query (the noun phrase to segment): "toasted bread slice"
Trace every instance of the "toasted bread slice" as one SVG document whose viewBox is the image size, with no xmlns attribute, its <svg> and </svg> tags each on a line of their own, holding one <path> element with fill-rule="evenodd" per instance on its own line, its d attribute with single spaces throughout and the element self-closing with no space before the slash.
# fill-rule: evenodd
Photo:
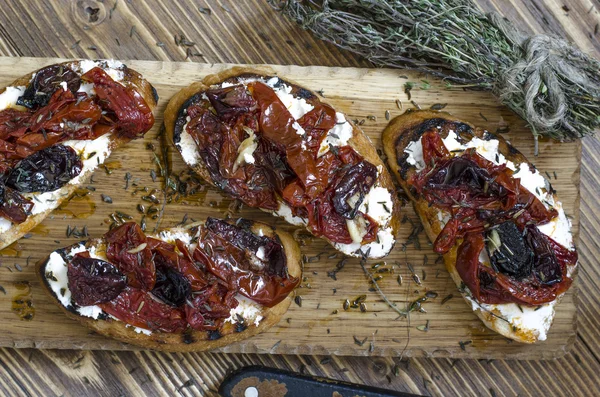
<svg viewBox="0 0 600 397">
<path fill-rule="evenodd" d="M 70 140 L 59 143 L 71 147 L 79 154 L 84 166 L 80 174 L 62 187 L 54 191 L 45 193 L 28 193 L 22 195 L 33 201 L 35 205 L 31 213 L 24 222 L 17 224 L 12 223 L 7 219 L 0 217 L 0 249 L 4 248 L 20 238 L 44 220 L 54 209 L 58 207 L 73 194 L 80 184 L 84 182 L 108 157 L 112 151 L 131 140 L 123 135 L 107 134 L 92 140 Z M 117 61 L 98 61 L 83 60 L 79 61 L 71 61 L 61 64 L 69 67 L 80 75 L 97 65 L 107 72 L 111 77 L 123 85 L 131 88 L 141 96 L 152 111 L 156 107 L 158 99 L 157 93 L 153 86 L 134 70 Z M 0 89 L 0 97 L 10 88 L 11 92 L 6 95 L 6 101 L 0 100 L 1 110 L 7 107 L 16 107 L 15 102 L 38 71 L 30 73 L 14 81 L 10 86 Z M 93 89 L 88 84 L 87 90 Z"/>
<path fill-rule="evenodd" d="M 320 102 L 319 98 L 312 92 L 288 80 L 275 77 L 272 70 L 235 67 L 222 72 L 205 77 L 202 81 L 194 83 L 175 94 L 168 104 L 164 116 L 167 135 L 190 167 L 206 181 L 216 186 L 204 162 L 192 137 L 186 130 L 186 118 L 188 106 L 203 95 L 205 91 L 214 88 L 230 86 L 258 80 L 265 82 L 276 80 L 274 84 L 278 87 L 282 86 L 288 89 L 286 98 L 291 101 L 288 105 L 288 111 L 295 106 L 312 106 Z M 356 242 L 345 244 L 337 243 L 325 238 L 332 246 L 348 255 L 376 258 L 386 256 L 393 247 L 399 224 L 399 205 L 391 177 L 368 137 L 343 114 L 337 112 L 338 122 L 349 126 L 349 132 L 343 140 L 333 139 L 330 130 L 323 142 L 331 142 L 336 147 L 348 145 L 367 161 L 378 168 L 377 180 L 371 189 L 378 187 L 386 191 L 378 190 L 381 195 L 372 194 L 373 210 L 387 211 L 388 215 L 379 223 L 380 231 L 375 242 L 363 244 Z M 262 209 L 297 226 L 307 226 L 307 219 L 293 215 L 291 208 L 278 196 L 279 210 Z M 323 143 L 319 151 L 319 155 L 331 147 Z M 291 110 L 292 116 L 298 119 L 294 114 L 298 112 Z"/>
<path fill-rule="evenodd" d="M 447 220 L 443 212 L 428 203 L 408 182 L 413 175 L 425 166 L 419 157 L 419 149 L 422 135 L 432 129 L 436 129 L 450 152 L 459 157 L 466 146 L 475 147 L 478 154 L 497 164 L 517 165 L 519 172 L 515 172 L 515 178 L 521 178 L 521 185 L 539 198 L 551 203 L 560 214 L 548 224 L 539 226 L 541 230 L 569 250 L 574 250 L 569 222 L 549 183 L 521 153 L 502 137 L 476 127 L 445 112 L 429 111 L 411 111 L 397 117 L 391 121 L 383 133 L 383 146 L 393 173 L 412 202 L 430 240 L 434 242 L 442 230 Z M 558 296 L 554 301 L 536 307 L 519 305 L 514 303 L 488 304 L 477 302 L 467 288 L 461 288 L 464 284 L 456 269 L 458 248 L 462 240 L 456 243 L 443 257 L 445 265 L 467 302 L 487 327 L 511 339 L 526 343 L 533 343 L 539 340 L 545 340 L 554 317 L 554 308 L 562 296 Z M 574 274 L 576 263 L 566 269 L 568 276 Z M 546 184 L 539 189 L 532 186 L 532 180 Z M 527 175 L 530 181 L 524 180 Z"/>
<path fill-rule="evenodd" d="M 102 239 L 93 239 L 86 242 L 79 243 L 56 251 L 36 264 L 36 272 L 44 289 L 68 317 L 77 321 L 101 335 L 146 348 L 164 351 L 179 352 L 197 352 L 210 350 L 232 344 L 263 332 L 279 322 L 293 300 L 293 291 L 280 302 L 270 308 L 238 295 L 239 306 L 231 311 L 231 316 L 235 321 L 225 322 L 218 332 L 199 331 L 189 328 L 183 333 L 169 333 L 137 328 L 106 314 L 99 306 L 90 306 L 80 307 L 73 303 L 67 282 L 66 264 L 76 252 L 89 251 L 92 257 L 106 260 L 106 241 Z M 301 256 L 298 245 L 291 235 L 262 223 L 245 220 L 245 227 L 255 235 L 273 238 L 283 247 L 289 276 L 300 279 L 302 270 Z M 173 244 L 176 239 L 183 241 L 188 248 L 198 237 L 198 228 L 205 222 L 197 222 L 185 226 L 165 230 L 155 235 L 147 235 Z M 243 317 L 244 321 L 240 325 L 238 316 Z"/>
</svg>

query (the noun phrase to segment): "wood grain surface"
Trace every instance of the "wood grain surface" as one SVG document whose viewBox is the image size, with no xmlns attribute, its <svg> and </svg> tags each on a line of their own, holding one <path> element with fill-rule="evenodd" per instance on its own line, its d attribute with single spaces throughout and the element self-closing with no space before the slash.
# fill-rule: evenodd
<svg viewBox="0 0 600 397">
<path fill-rule="evenodd" d="M 357 259 L 346 258 L 323 241 L 299 233 L 305 258 L 303 283 L 296 292 L 302 303 L 292 305 L 278 325 L 253 338 L 219 349 L 223 352 L 391 356 L 410 356 L 485 358 L 556 358 L 564 355 L 575 340 L 576 311 L 574 286 L 558 305 L 554 322 L 546 342 L 530 345 L 515 343 L 487 329 L 472 312 L 471 307 L 460 296 L 443 263 L 433 251 L 424 233 L 417 234 L 415 241 L 408 239 L 420 222 L 411 205 L 402 208 L 403 225 L 394 248 L 385 259 L 367 262 L 367 267 L 387 297 L 403 310 L 427 292 L 438 295 L 422 304 L 425 313 L 415 312 L 406 320 L 389 308 L 369 283 Z M 64 204 L 33 231 L 29 237 L 16 242 L 0 253 L 4 268 L 0 273 L 0 283 L 8 293 L 0 307 L 0 323 L 4 324 L 0 346 L 49 348 L 127 350 L 135 347 L 91 333 L 77 322 L 67 321 L 60 310 L 41 289 L 32 265 L 58 248 L 76 243 L 82 236 L 67 230 L 86 230 L 93 238 L 105 233 L 118 210 L 140 223 L 144 218 L 150 231 L 157 227 L 166 228 L 212 216 L 240 216 L 273 224 L 290 232 L 301 231 L 259 210 L 247 208 L 232 210 L 237 204 L 206 185 L 200 185 L 198 193 L 176 198 L 166 204 L 162 218 L 153 219 L 137 210 L 138 205 L 151 206 L 144 197 L 166 186 L 160 170 L 167 166 L 156 164 L 155 158 L 165 149 L 170 151 L 170 167 L 173 175 L 186 175 L 187 167 L 176 150 L 160 138 L 162 114 L 170 98 L 193 81 L 229 68 L 227 64 L 205 64 L 178 62 L 128 61 L 128 65 L 153 84 L 160 97 L 155 126 L 141 139 L 131 142 L 113 153 L 107 162 L 108 171 L 101 168 L 68 203 Z M 377 148 L 381 148 L 381 133 L 386 124 L 386 110 L 391 118 L 415 106 L 427 108 L 440 103 L 447 104 L 445 110 L 462 119 L 471 120 L 491 131 L 510 126 L 510 131 L 504 136 L 532 160 L 534 141 L 522 121 L 504 107 L 499 107 L 490 92 L 473 92 L 466 96 L 462 90 L 447 90 L 442 81 L 431 79 L 426 88 L 422 87 L 425 76 L 413 72 L 388 69 L 309 67 L 266 65 L 258 67 L 321 93 L 323 99 L 358 123 Z M 567 213 L 572 216 L 574 235 L 578 229 L 580 144 L 545 141 L 540 144 L 541 155 L 533 160 L 540 171 L 549 175 Z M 64 59 L 0 57 L 0 87 L 9 84 L 24 70 L 33 71 Z M 21 287 L 27 283 L 35 313 L 28 321 L 22 321 L 12 302 L 24 299 Z M 419 83 L 411 95 L 411 102 L 397 106 L 396 101 L 405 96 L 401 87 L 408 81 Z M 352 302 L 364 294 L 366 313 L 356 307 L 343 310 L 345 300 Z M 111 203 L 103 202 L 101 194 L 111 197 Z M 427 333 L 415 328 L 429 324 Z M 440 304 L 450 293 L 455 297 Z M 131 183 L 125 184 L 125 176 L 130 175 Z M 162 201 L 161 193 L 154 193 Z"/>
<path fill-rule="evenodd" d="M 597 348 L 600 344 L 600 291 L 597 285 L 600 269 L 597 257 L 600 251 L 597 237 L 600 226 L 598 196 L 600 183 L 596 170 L 600 167 L 599 144 L 596 137 L 583 140 L 583 157 L 581 173 L 581 223 L 579 243 L 581 267 L 578 283 L 580 288 L 576 339 L 571 352 L 554 361 L 465 360 L 442 358 L 327 357 L 314 355 L 210 354 L 167 354 L 139 351 L 135 352 L 11 349 L 0 349 L 0 394 L 11 395 L 214 395 L 218 384 L 229 370 L 251 364 L 260 364 L 428 395 L 596 395 L 600 369 Z M 114 58 L 215 63 L 260 63 L 360 67 L 371 67 L 368 62 L 319 41 L 275 13 L 261 0 L 236 1 L 216 0 L 166 2 L 152 1 L 49 1 L 4 1 L 0 11 L 0 55 L 10 56 Z M 485 10 L 496 10 L 511 18 L 523 29 L 532 32 L 549 32 L 566 37 L 594 55 L 599 56 L 598 29 L 598 2 L 589 0 L 557 1 L 500 1 L 484 0 L 479 2 Z M 184 34 L 188 45 L 176 45 L 173 36 Z M 85 11 L 88 5 L 101 11 L 93 15 Z M 16 76 L 28 71 L 15 71 Z"/>
</svg>

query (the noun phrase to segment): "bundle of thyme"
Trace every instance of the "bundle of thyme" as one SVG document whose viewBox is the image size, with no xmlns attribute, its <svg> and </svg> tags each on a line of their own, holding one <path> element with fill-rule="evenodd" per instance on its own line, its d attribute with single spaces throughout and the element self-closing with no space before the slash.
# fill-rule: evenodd
<svg viewBox="0 0 600 397">
<path fill-rule="evenodd" d="M 495 14 L 485 14 L 470 0 L 268 0 L 270 4 L 322 39 L 359 54 L 376 64 L 393 67 L 407 68 L 444 78 L 449 87 L 492 90 L 499 99 L 528 122 L 536 139 L 541 135 L 564 141 L 570 141 L 593 133 L 600 125 L 600 63 L 560 38 L 543 35 L 528 36 L 520 32 L 507 20 Z"/>
</svg>

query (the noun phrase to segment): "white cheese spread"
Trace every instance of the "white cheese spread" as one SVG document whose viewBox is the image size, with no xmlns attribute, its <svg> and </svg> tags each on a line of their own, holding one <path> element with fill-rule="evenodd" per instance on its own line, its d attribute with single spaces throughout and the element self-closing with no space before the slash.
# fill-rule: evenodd
<svg viewBox="0 0 600 397">
<path fill-rule="evenodd" d="M 19 97 L 20 97 L 24 94 L 26 87 L 22 86 L 14 87 L 10 86 L 5 88 L 7 89 L 0 95 L 0 111 L 16 106 L 16 103 Z"/>
<path fill-rule="evenodd" d="M 263 319 L 261 307 L 260 305 L 250 300 L 243 296 L 238 294 L 235 298 L 238 302 L 238 306 L 230 310 L 230 317 L 224 321 L 234 324 L 238 322 L 238 315 L 242 317 L 247 325 L 252 324 L 259 326 L 261 320 Z"/>
<path fill-rule="evenodd" d="M 318 156 L 321 156 L 326 153 L 330 150 L 330 145 L 336 147 L 346 146 L 353 135 L 353 128 L 351 124 L 346 119 L 343 113 L 336 112 L 336 125 L 330 130 L 328 132 L 325 138 L 321 143 L 318 153 Z"/>
<path fill-rule="evenodd" d="M 196 144 L 192 136 L 187 131 L 187 126 L 191 119 L 188 115 L 186 121 L 186 123 L 183 127 L 180 135 L 180 139 L 177 145 L 180 152 L 185 162 L 190 165 L 196 165 L 200 160 L 200 155 Z"/>
<path fill-rule="evenodd" d="M 50 256 L 45 268 L 46 278 L 48 284 L 61 304 L 66 307 L 75 307 L 72 302 L 71 295 L 68 285 L 67 268 L 67 264 L 59 253 L 53 252 Z M 90 306 L 77 306 L 75 310 L 82 316 L 89 317 L 96 319 L 103 313 L 102 309 L 96 305 L 92 305 Z M 70 258 L 77 253 L 82 252 L 86 250 L 84 245 L 79 245 L 72 249 L 68 254 Z M 48 277 L 50 272 L 52 277 Z"/>
<path fill-rule="evenodd" d="M 518 331 L 532 334 L 541 341 L 546 340 L 548 331 L 552 323 L 554 317 L 556 301 L 550 302 L 537 307 L 530 307 L 513 303 L 497 304 L 480 304 L 470 297 L 466 295 L 466 299 L 470 301 L 474 311 L 479 310 L 492 313 L 500 318 L 499 321 L 506 321 Z"/>
</svg>

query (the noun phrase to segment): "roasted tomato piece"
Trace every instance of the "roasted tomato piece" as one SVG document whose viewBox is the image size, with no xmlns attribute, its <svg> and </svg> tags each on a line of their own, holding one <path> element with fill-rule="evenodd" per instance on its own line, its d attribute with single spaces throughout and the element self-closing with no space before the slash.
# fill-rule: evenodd
<svg viewBox="0 0 600 397">
<path fill-rule="evenodd" d="M 423 134 L 421 139 L 423 150 L 423 158 L 425 163 L 427 167 L 433 167 L 438 162 L 451 158 L 451 155 L 444 144 L 439 134 L 434 130 L 427 132 Z"/>
<path fill-rule="evenodd" d="M 178 307 L 184 304 L 191 296 L 191 291 L 192 293 L 190 282 L 183 274 L 171 267 L 165 266 L 156 266 L 156 281 L 151 293 L 165 303 L 174 307 Z"/>
<path fill-rule="evenodd" d="M 186 319 L 192 329 L 206 331 L 219 329 L 225 319 L 230 318 L 230 311 L 238 306 L 238 301 L 234 298 L 235 292 L 229 290 L 224 286 L 215 280 L 214 283 L 198 293 L 195 294 L 191 304 L 185 306 Z"/>
<path fill-rule="evenodd" d="M 468 233 L 465 237 L 458 249 L 456 260 L 456 269 L 461 278 L 473 295 L 479 302 L 481 300 L 479 282 L 479 266 L 480 268 L 479 256 L 484 247 L 484 239 L 482 233 Z"/>
<path fill-rule="evenodd" d="M 226 137 L 233 139 L 230 127 L 224 123 L 214 114 L 206 108 L 199 106 L 191 106 L 187 111 L 194 116 L 187 125 L 187 130 L 193 138 L 198 147 L 199 153 L 213 182 L 227 193 L 238 198 L 249 206 L 277 210 L 278 206 L 275 193 L 271 187 L 269 175 L 265 174 L 265 170 L 254 167 L 244 167 L 244 173 L 231 175 L 233 165 L 238 155 L 237 151 L 238 147 L 230 142 L 224 150 L 224 141 Z"/>
<path fill-rule="evenodd" d="M 310 197 L 315 197 L 324 190 L 323 177 L 317 171 L 315 158 L 312 152 L 304 149 L 302 136 L 298 134 L 300 126 L 271 88 L 265 84 L 260 82 L 249 83 L 249 88 L 257 102 L 261 111 L 260 122 L 260 130 L 264 138 L 285 148 L 287 161 L 291 168 L 297 176 L 305 189 L 306 194 Z"/>
<path fill-rule="evenodd" d="M 108 260 L 117 266 L 119 270 L 127 276 L 127 282 L 128 286 L 142 289 L 145 291 L 149 291 L 153 289 L 155 282 L 155 265 L 152 257 L 152 253 L 148 245 L 146 236 L 138 225 L 133 222 L 128 222 L 111 230 L 104 235 L 107 242 L 107 248 L 106 252 Z"/>
<path fill-rule="evenodd" d="M 69 289 L 74 302 L 81 306 L 89 306 L 110 301 L 118 296 L 126 288 L 126 277 L 115 266 L 108 262 L 95 258 L 91 258 L 87 251 L 75 255 L 68 265 L 67 273 Z"/>
<path fill-rule="evenodd" d="M 351 166 L 336 186 L 334 194 L 332 199 L 336 212 L 347 219 L 354 219 L 365 196 L 374 184 L 377 178 L 377 168 L 372 164 L 362 161 L 357 164 Z"/>
<path fill-rule="evenodd" d="M 151 110 L 146 103 L 142 96 L 134 89 L 126 87 L 115 81 L 103 70 L 98 67 L 94 67 L 82 76 L 82 80 L 93 82 L 96 94 L 100 101 L 104 110 L 109 112 L 106 116 L 114 118 L 114 123 L 116 124 L 117 132 L 129 138 L 136 138 L 143 134 L 151 128 L 154 123 L 154 117 Z"/>
<path fill-rule="evenodd" d="M 347 226 L 346 219 L 336 212 L 332 199 L 333 195 L 333 189 L 329 188 L 325 194 L 311 201 L 305 205 L 308 215 L 308 226 L 311 232 L 317 237 L 333 237 L 333 241 L 344 244 L 349 244 L 353 241 Z"/>
<path fill-rule="evenodd" d="M 155 267 L 172 268 L 184 276 L 189 282 L 192 291 L 197 291 L 205 287 L 207 282 L 205 276 L 195 263 L 184 243 L 177 239 L 176 243 L 179 253 L 175 251 L 175 247 L 173 245 L 166 243 L 162 243 L 168 247 L 161 246 L 151 249 L 154 257 Z M 149 241 L 154 239 L 148 238 Z"/>
<path fill-rule="evenodd" d="M 262 250 L 262 259 L 269 264 L 264 269 L 267 273 L 277 275 L 282 277 L 286 276 L 287 260 L 282 245 L 272 238 L 265 236 L 259 236 L 249 231 L 253 223 L 251 220 L 239 219 L 234 226 L 226 221 L 214 218 L 206 218 L 205 227 L 212 232 L 222 237 L 238 248 L 244 251 L 248 250 L 252 253 Z"/>
<path fill-rule="evenodd" d="M 256 111 L 258 107 L 256 100 L 252 97 L 244 86 L 242 84 L 225 88 L 215 89 L 206 91 L 207 96 L 218 116 L 225 121 L 228 122 L 243 115 Z"/>
<path fill-rule="evenodd" d="M 64 90 L 68 90 L 75 94 L 80 86 L 81 80 L 77 73 L 65 65 L 51 65 L 35 73 L 34 77 L 25 90 L 24 95 L 18 98 L 17 104 L 32 109 L 38 107 L 42 107 L 47 105 L 53 93 L 59 89 Z"/>
<path fill-rule="evenodd" d="M 208 270 L 226 283 L 230 289 L 236 289 L 243 295 L 258 303 L 271 307 L 282 301 L 294 288 L 299 282 L 298 278 L 288 276 L 284 277 L 276 274 L 272 262 L 261 263 L 262 269 L 256 261 L 257 254 L 247 249 L 243 249 L 227 239 L 205 227 L 201 229 L 197 249 L 193 252 L 194 259 L 205 264 Z"/>
<path fill-rule="evenodd" d="M 6 184 L 11 187 L 20 192 L 39 192 L 41 193 L 55 191 L 68 183 L 75 177 L 81 173 L 83 166 L 82 162 L 78 154 L 71 147 L 60 145 L 55 145 L 37 152 L 20 161 L 12 170 L 7 179 Z"/>
<path fill-rule="evenodd" d="M 100 303 L 99 305 L 105 312 L 130 325 L 153 331 L 160 331 L 170 333 L 175 333 L 182 332 L 187 328 L 187 324 L 183 310 L 178 309 L 157 301 L 149 293 L 136 288 L 126 287 L 116 298 L 106 303 Z"/>
<path fill-rule="evenodd" d="M 24 222 L 27 218 L 35 204 L 16 191 L 6 186 L 0 180 L 0 215 L 14 223 L 18 224 Z"/>
</svg>

